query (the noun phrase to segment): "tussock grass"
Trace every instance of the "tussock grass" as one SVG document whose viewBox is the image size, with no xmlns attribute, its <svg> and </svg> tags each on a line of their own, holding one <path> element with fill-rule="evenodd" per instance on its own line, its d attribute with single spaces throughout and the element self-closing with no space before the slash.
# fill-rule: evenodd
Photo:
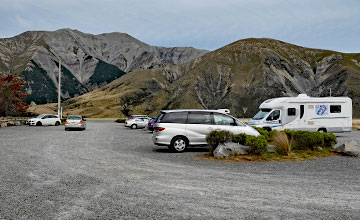
<svg viewBox="0 0 360 220">
<path fill-rule="evenodd" d="M 354 119 L 352 123 L 353 129 L 355 129 L 360 130 L 360 119 Z"/>
<path fill-rule="evenodd" d="M 291 142 L 288 137 L 284 132 L 277 132 L 273 139 L 272 143 L 276 146 L 276 150 L 279 154 L 288 156 L 291 152 L 292 149 Z"/>
</svg>

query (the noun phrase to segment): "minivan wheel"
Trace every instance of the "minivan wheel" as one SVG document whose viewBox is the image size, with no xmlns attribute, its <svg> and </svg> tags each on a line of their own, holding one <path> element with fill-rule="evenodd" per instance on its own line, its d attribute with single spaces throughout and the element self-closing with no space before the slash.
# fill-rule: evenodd
<svg viewBox="0 0 360 220">
<path fill-rule="evenodd" d="M 132 126 L 131 124 L 131 129 L 136 129 L 137 127 L 136 123 L 135 125 L 134 123 Z"/>
<path fill-rule="evenodd" d="M 42 123 L 41 122 L 37 122 L 36 125 L 37 126 L 42 126 Z"/>
<path fill-rule="evenodd" d="M 55 123 L 55 126 L 59 126 L 60 124 L 57 120 Z"/>
<path fill-rule="evenodd" d="M 169 148 L 170 148 L 171 151 L 176 152 L 182 152 L 186 150 L 184 149 L 186 149 L 188 145 L 187 140 L 185 137 L 177 137 L 173 139 Z"/>
</svg>

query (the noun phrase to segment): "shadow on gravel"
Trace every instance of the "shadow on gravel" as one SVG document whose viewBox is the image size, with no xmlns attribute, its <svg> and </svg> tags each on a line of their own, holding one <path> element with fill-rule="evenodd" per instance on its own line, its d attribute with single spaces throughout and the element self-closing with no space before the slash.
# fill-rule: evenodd
<svg viewBox="0 0 360 220">
<path fill-rule="evenodd" d="M 186 148 L 186 152 L 185 150 L 184 153 L 189 152 L 207 152 L 210 150 L 206 147 L 192 147 L 187 149 Z M 174 153 L 172 152 L 167 148 L 157 148 L 159 149 L 154 149 L 153 152 L 162 153 Z"/>
</svg>

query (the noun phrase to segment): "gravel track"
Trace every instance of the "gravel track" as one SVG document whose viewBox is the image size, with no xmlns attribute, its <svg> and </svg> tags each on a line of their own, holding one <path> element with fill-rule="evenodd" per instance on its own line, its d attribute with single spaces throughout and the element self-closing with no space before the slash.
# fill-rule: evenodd
<svg viewBox="0 0 360 220">
<path fill-rule="evenodd" d="M 152 144 L 151 133 L 144 130 L 132 130 L 110 121 L 88 121 L 87 131 L 64 131 L 64 126 L 52 127 L 31 127 L 25 126 L 0 129 L 0 219 L 341 219 L 360 219 L 360 159 L 337 156 L 302 162 L 270 162 L 234 163 L 196 159 L 197 155 L 203 154 L 208 150 L 203 148 L 194 148 L 180 154 L 169 153 L 166 147 L 158 147 Z M 360 138 L 360 132 L 341 135 L 339 142 L 353 138 Z"/>
</svg>

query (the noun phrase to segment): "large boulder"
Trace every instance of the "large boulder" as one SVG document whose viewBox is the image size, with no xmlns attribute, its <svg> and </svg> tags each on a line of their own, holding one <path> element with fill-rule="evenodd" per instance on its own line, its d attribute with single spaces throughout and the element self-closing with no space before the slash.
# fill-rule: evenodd
<svg viewBox="0 0 360 220">
<path fill-rule="evenodd" d="M 233 155 L 244 154 L 248 154 L 250 148 L 251 147 L 242 145 L 235 143 L 230 142 L 223 144 L 219 144 L 217 148 L 215 149 L 214 153 L 214 157 L 221 158 L 226 158 Z"/>
<path fill-rule="evenodd" d="M 350 155 L 348 156 L 353 156 L 358 157 L 360 153 L 360 147 L 357 143 L 357 142 L 353 140 L 351 141 L 347 141 L 340 145 L 336 147 L 336 149 L 345 154 Z"/>
</svg>

